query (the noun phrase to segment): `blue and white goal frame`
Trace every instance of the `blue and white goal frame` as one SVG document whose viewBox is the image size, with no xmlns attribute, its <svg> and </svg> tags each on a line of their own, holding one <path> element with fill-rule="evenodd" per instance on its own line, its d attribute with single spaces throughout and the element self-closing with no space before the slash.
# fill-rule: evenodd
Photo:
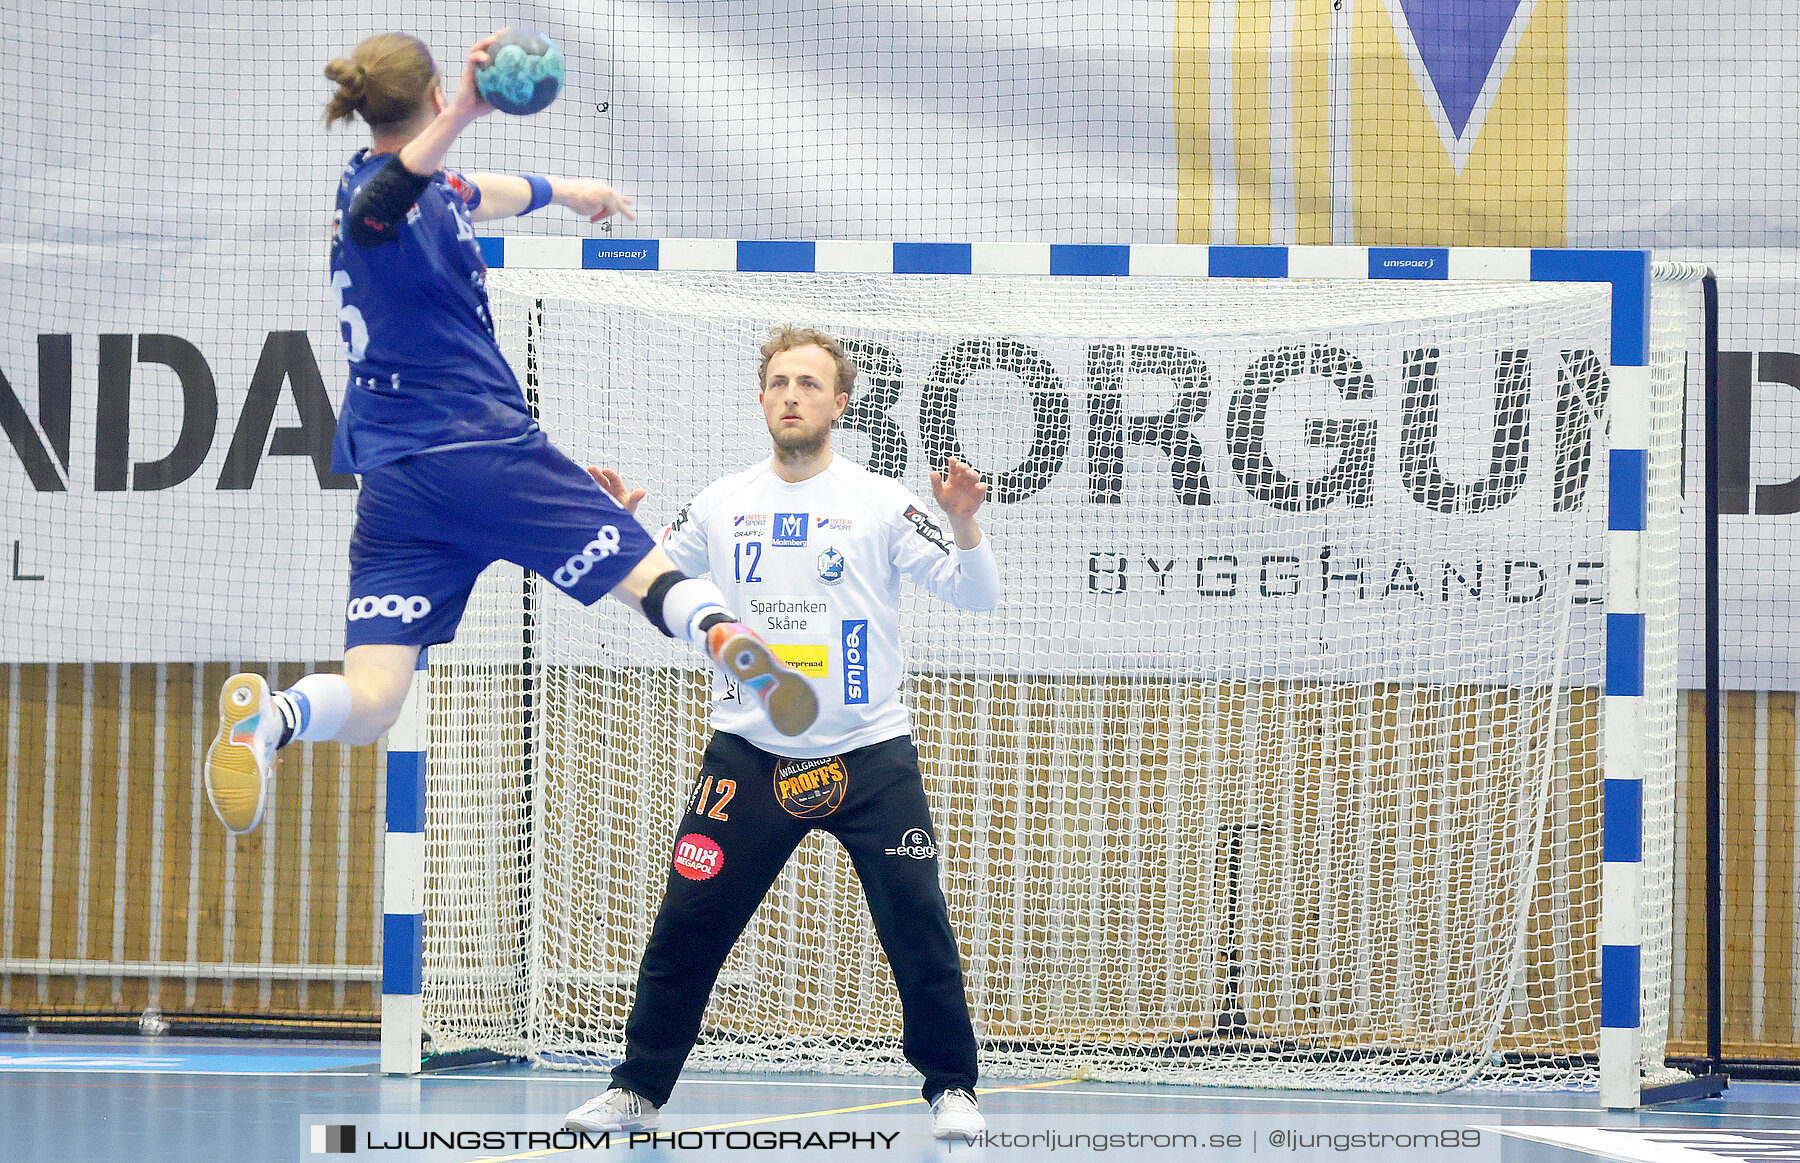
<svg viewBox="0 0 1800 1163">
<path fill-rule="evenodd" d="M 1600 1098 L 1605 1107 L 1624 1108 L 1640 1105 L 1643 854 L 1643 752 L 1646 635 L 1640 572 L 1648 515 L 1650 380 L 1649 355 L 1651 259 L 1648 251 L 1520 248 L 1023 244 L 1001 243 L 572 238 L 519 236 L 478 239 L 489 268 L 600 269 L 782 273 L 854 273 L 1601 283 L 1611 286 L 1609 464 L 1601 945 Z M 424 656 L 406 710 L 389 738 L 381 1067 L 385 1073 L 416 1073 L 420 1068 L 425 773 Z"/>
</svg>

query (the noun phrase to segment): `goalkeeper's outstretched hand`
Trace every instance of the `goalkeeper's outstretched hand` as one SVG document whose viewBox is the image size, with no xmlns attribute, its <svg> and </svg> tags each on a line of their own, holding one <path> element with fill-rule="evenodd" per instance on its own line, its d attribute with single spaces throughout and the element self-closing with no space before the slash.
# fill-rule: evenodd
<svg viewBox="0 0 1800 1163">
<path fill-rule="evenodd" d="M 970 466 L 954 458 L 949 458 L 943 472 L 934 471 L 929 475 L 935 499 L 947 516 L 954 520 L 970 520 L 985 500 L 989 486 L 981 480 L 980 474 Z"/>
<path fill-rule="evenodd" d="M 640 503 L 647 495 L 647 490 L 643 488 L 628 491 L 620 474 L 611 468 L 604 469 L 591 465 L 586 469 L 596 483 L 603 489 L 630 514 L 634 516 Z"/>
</svg>

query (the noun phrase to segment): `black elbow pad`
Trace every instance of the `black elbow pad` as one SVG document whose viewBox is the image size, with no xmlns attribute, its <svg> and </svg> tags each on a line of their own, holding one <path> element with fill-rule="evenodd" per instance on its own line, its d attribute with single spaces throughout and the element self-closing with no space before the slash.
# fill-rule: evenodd
<svg viewBox="0 0 1800 1163">
<path fill-rule="evenodd" d="M 360 189 L 345 215 L 345 235 L 357 246 L 367 248 L 398 240 L 400 227 L 409 211 L 432 180 L 431 176 L 417 175 L 406 169 L 396 155 L 391 157 L 376 175 Z"/>
</svg>

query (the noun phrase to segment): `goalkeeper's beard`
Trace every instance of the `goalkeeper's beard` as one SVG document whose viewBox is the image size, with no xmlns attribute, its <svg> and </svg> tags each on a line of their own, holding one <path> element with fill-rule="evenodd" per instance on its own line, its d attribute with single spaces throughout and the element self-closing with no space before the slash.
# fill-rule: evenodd
<svg viewBox="0 0 1800 1163">
<path fill-rule="evenodd" d="M 828 449 L 830 434 L 829 429 L 817 432 L 795 432 L 772 429 L 771 433 L 776 451 L 782 459 L 792 461 L 808 461 L 820 455 Z"/>
</svg>

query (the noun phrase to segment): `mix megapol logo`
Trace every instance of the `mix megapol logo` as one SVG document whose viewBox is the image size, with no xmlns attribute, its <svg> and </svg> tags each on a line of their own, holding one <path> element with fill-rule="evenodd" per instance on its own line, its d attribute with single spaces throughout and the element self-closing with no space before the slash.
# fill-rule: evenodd
<svg viewBox="0 0 1800 1163">
<path fill-rule="evenodd" d="M 681 837 L 677 843 L 673 861 L 674 870 L 686 879 L 697 881 L 708 880 L 717 874 L 723 867 L 723 854 L 718 844 L 709 837 L 700 833 L 690 833 Z"/>
</svg>

